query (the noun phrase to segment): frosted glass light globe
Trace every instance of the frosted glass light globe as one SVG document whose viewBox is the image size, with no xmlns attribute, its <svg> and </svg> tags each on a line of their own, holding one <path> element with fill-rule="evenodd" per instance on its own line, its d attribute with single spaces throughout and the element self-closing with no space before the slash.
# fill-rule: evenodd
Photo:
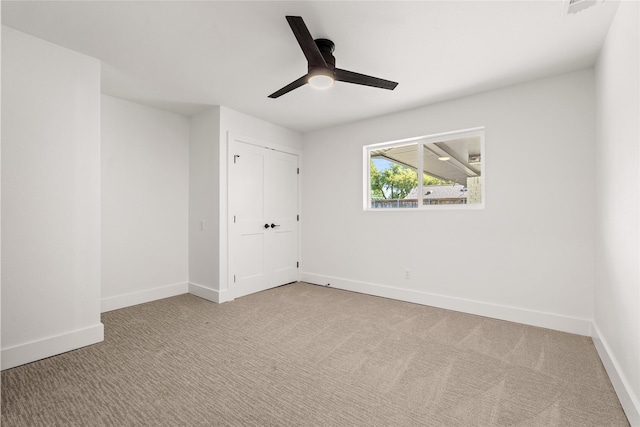
<svg viewBox="0 0 640 427">
<path fill-rule="evenodd" d="M 308 82 L 313 88 L 318 89 L 326 89 L 330 87 L 334 84 L 334 79 L 329 76 L 322 74 L 317 74 L 309 78 Z"/>
</svg>

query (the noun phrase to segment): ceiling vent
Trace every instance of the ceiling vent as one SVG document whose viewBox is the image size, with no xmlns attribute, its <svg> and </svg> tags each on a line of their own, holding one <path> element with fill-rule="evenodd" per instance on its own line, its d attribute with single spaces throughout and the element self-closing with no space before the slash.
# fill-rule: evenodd
<svg viewBox="0 0 640 427">
<path fill-rule="evenodd" d="M 595 5 L 599 0 L 565 0 L 565 15 L 575 14 L 583 10 Z"/>
</svg>

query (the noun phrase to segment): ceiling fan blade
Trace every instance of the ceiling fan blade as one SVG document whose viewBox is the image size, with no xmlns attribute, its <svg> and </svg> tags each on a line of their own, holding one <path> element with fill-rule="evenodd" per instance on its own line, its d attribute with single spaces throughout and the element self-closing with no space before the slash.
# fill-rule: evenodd
<svg viewBox="0 0 640 427">
<path fill-rule="evenodd" d="M 310 66 L 320 66 L 327 67 L 326 62 L 304 22 L 302 18 L 298 16 L 285 16 L 303 52 Z"/>
<path fill-rule="evenodd" d="M 304 75 L 298 79 L 268 96 L 270 98 L 277 98 L 297 88 L 302 86 L 307 83 L 308 75 Z"/>
<path fill-rule="evenodd" d="M 339 81 L 356 84 L 369 86 L 391 90 L 395 89 L 398 84 L 399 83 L 391 81 L 370 76 L 341 69 L 335 68 L 335 74 L 336 80 Z"/>
</svg>

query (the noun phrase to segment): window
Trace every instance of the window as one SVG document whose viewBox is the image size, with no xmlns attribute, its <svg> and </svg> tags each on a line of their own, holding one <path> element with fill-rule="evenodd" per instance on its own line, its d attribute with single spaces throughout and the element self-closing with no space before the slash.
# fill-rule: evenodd
<svg viewBox="0 0 640 427">
<path fill-rule="evenodd" d="M 484 208 L 484 127 L 459 131 L 364 146 L 365 176 L 365 210 L 394 209 L 401 209 Z"/>
</svg>

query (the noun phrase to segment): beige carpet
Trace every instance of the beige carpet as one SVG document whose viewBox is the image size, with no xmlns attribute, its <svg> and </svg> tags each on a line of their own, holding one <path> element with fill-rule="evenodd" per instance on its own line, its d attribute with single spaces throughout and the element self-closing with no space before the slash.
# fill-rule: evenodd
<svg viewBox="0 0 640 427">
<path fill-rule="evenodd" d="M 103 343 L 2 372 L 2 426 L 476 426 L 627 426 L 627 421 L 590 338 L 306 284 L 296 283 L 217 305 L 191 295 L 184 295 L 103 314 L 106 339 Z"/>
</svg>

